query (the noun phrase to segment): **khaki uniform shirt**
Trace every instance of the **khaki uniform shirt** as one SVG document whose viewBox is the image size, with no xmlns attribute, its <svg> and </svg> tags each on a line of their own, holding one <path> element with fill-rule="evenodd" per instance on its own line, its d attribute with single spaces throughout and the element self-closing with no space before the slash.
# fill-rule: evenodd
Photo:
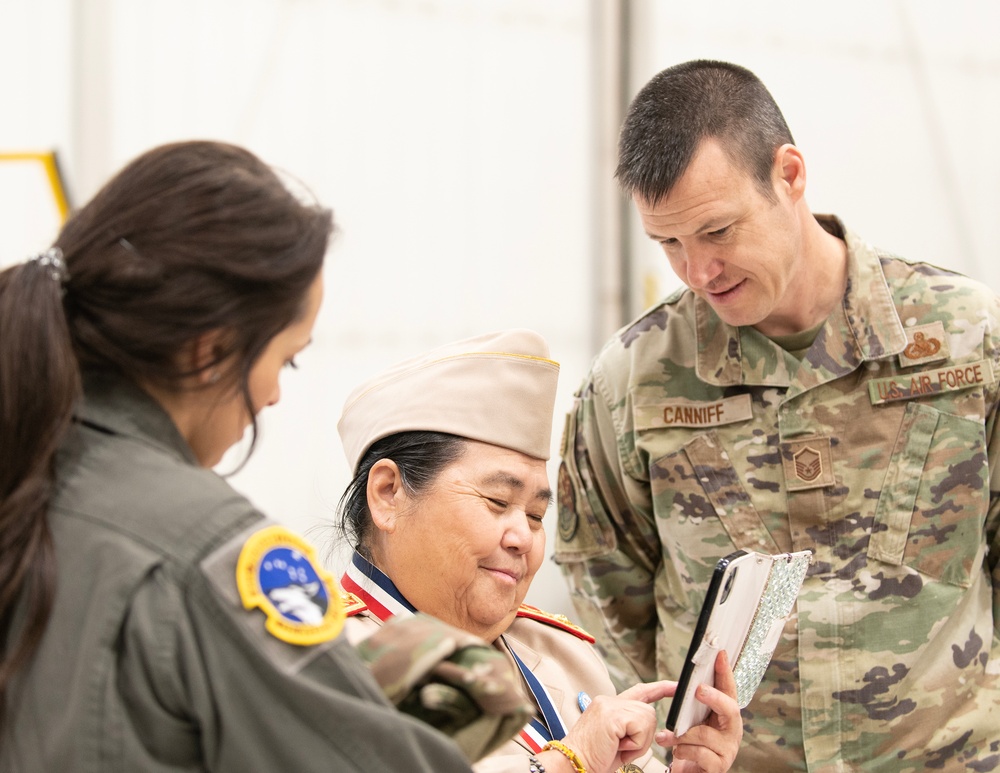
<svg viewBox="0 0 1000 773">
<path fill-rule="evenodd" d="M 507 654 L 513 664 L 512 650 L 545 687 L 568 730 L 578 721 L 582 711 L 581 696 L 592 698 L 602 695 L 616 695 L 605 665 L 588 639 L 568 630 L 557 621 L 545 622 L 526 616 L 518 616 L 495 646 Z M 518 735 L 473 765 L 475 773 L 525 773 L 532 750 L 525 739 Z M 354 645 L 372 635 L 383 623 L 365 608 L 348 618 L 344 631 Z M 666 768 L 648 752 L 633 763 L 647 773 L 662 773 Z M 526 695 L 531 695 L 527 685 L 522 684 Z"/>
<path fill-rule="evenodd" d="M 912 264 L 874 249 L 829 217 L 819 221 L 848 243 L 848 285 L 842 302 L 831 314 L 801 363 L 754 329 L 730 327 L 690 291 L 680 291 L 627 326 L 604 347 L 579 391 L 565 428 L 559 477 L 559 536 L 555 550 L 583 623 L 596 634 L 617 681 L 678 677 L 715 561 L 737 548 L 772 553 L 810 548 L 816 553 L 796 608 L 758 691 L 744 713 L 745 737 L 734 770 L 884 771 L 983 770 L 1000 766 L 1000 428 L 996 425 L 1000 366 L 1000 303 L 991 291 L 970 279 L 924 264 Z"/>
<path fill-rule="evenodd" d="M 14 678 L 0 751 L 0 769 L 8 773 L 35 771 L 67 772 L 276 771 L 469 770 L 464 757 L 449 739 L 393 709 L 344 637 L 311 646 L 296 646 L 277 639 L 265 630 L 263 612 L 244 609 L 236 588 L 237 557 L 248 536 L 271 524 L 214 472 L 200 468 L 167 415 L 143 393 L 125 383 L 109 380 L 89 384 L 80 421 L 58 461 L 58 490 L 49 514 L 58 576 L 55 606 L 41 645 L 29 667 Z"/>
</svg>

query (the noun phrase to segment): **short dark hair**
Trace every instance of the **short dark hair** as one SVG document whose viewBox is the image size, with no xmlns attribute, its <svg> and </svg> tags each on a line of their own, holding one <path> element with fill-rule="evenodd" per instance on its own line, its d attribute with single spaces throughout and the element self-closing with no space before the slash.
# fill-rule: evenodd
<svg viewBox="0 0 1000 773">
<path fill-rule="evenodd" d="M 390 435 L 375 442 L 362 456 L 354 477 L 342 496 L 338 505 L 340 534 L 353 548 L 369 558 L 369 541 L 372 535 L 372 522 L 367 500 L 367 484 L 370 471 L 379 460 L 388 459 L 396 463 L 404 488 L 409 495 L 416 496 L 426 490 L 446 466 L 459 459 L 465 451 L 468 441 L 462 437 L 445 433 L 426 431 L 409 431 Z"/>
<path fill-rule="evenodd" d="M 751 176 L 763 194 L 774 199 L 771 177 L 775 149 L 794 141 L 779 108 L 762 82 L 749 70 L 730 63 L 708 60 L 695 60 L 667 68 L 656 75 L 639 91 L 629 108 L 619 136 L 619 159 L 615 175 L 626 194 L 635 194 L 654 204 L 665 198 L 686 170 L 703 139 L 716 138 L 735 164 Z"/>
</svg>

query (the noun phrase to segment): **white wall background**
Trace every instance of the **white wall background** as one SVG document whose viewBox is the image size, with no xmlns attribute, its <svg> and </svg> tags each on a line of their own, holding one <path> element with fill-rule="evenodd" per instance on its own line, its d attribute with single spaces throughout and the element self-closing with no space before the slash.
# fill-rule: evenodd
<svg viewBox="0 0 1000 773">
<path fill-rule="evenodd" d="M 327 545 L 336 500 L 349 478 L 334 427 L 344 398 L 356 383 L 398 359 L 456 338 L 509 326 L 530 326 L 545 335 L 563 368 L 553 439 L 555 454 L 566 408 L 597 347 L 614 326 L 677 284 L 630 214 L 621 239 L 615 235 L 621 203 L 611 180 L 620 88 L 627 99 L 660 68 L 694 57 L 729 59 L 757 71 L 775 95 L 808 162 L 809 200 L 815 211 L 833 211 L 870 240 L 902 254 L 964 271 L 1000 288 L 995 246 L 1000 235 L 1000 147 L 994 138 L 1000 117 L 1000 6 L 988 0 L 841 0 L 836 5 L 772 0 L 685 3 L 644 0 L 6 0 L 0 6 L 0 152 L 57 149 L 77 204 L 131 157 L 161 142 L 199 137 L 235 141 L 298 176 L 334 209 L 339 231 L 326 270 L 327 301 L 299 371 L 285 376 L 283 402 L 263 415 L 261 445 L 233 482 L 267 512 Z M 33 172 L 0 163 L 0 264 L 46 247 L 58 226 Z M 570 612 L 559 572 L 547 562 L 528 599 L 552 611 Z M 625 308 L 619 308 L 616 263 L 621 250 L 631 271 Z M 627 78 L 620 84 L 613 66 L 620 52 L 628 56 Z M 614 23 L 625 10 L 627 38 L 619 39 Z"/>
</svg>

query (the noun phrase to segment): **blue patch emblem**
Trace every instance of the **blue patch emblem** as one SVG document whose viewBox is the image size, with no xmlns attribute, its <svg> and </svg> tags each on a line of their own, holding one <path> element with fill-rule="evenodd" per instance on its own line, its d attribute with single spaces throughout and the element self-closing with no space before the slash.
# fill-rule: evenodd
<svg viewBox="0 0 1000 773">
<path fill-rule="evenodd" d="M 320 568 L 316 561 L 314 548 L 301 537 L 280 526 L 271 526 L 253 534 L 243 546 L 237 564 L 237 585 L 245 609 L 260 608 L 267 616 L 265 628 L 277 638 L 292 644 L 310 645 L 334 639 L 341 631 L 345 616 L 341 597 L 331 575 Z"/>
<path fill-rule="evenodd" d="M 276 547 L 269 550 L 262 556 L 258 571 L 258 585 L 283 617 L 290 622 L 316 624 L 320 623 L 329 606 L 329 595 L 325 586 L 307 557 L 289 547 Z"/>
<path fill-rule="evenodd" d="M 589 706 L 591 704 L 592 700 L 586 692 L 582 691 L 578 695 L 578 705 L 581 712 L 585 711 Z"/>
</svg>

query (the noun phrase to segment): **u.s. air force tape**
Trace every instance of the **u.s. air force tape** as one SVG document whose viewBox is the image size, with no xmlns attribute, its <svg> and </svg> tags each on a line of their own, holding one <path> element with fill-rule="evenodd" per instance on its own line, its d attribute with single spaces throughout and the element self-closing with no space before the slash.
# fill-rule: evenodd
<svg viewBox="0 0 1000 773">
<path fill-rule="evenodd" d="M 341 595 L 332 576 L 321 568 L 316 560 L 315 549 L 298 535 L 281 526 L 273 525 L 255 532 L 244 543 L 237 562 L 236 577 L 239 594 L 245 609 L 259 608 L 266 616 L 265 629 L 275 637 L 291 644 L 307 646 L 329 641 L 337 636 L 342 629 L 345 617 Z"/>
<path fill-rule="evenodd" d="M 868 384 L 870 400 L 873 405 L 902 400 L 912 399 L 947 392 L 959 391 L 986 384 L 992 384 L 994 376 L 990 362 L 986 359 L 943 368 L 871 380 Z"/>
</svg>

